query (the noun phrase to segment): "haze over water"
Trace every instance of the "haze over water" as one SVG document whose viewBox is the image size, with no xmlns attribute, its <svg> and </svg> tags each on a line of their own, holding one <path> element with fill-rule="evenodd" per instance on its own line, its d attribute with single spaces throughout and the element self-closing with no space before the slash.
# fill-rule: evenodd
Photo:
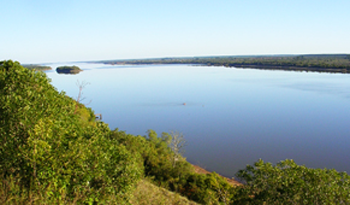
<svg viewBox="0 0 350 205">
<path fill-rule="evenodd" d="M 350 75 L 344 74 L 315 73 L 261 70 L 182 65 L 115 66 L 99 64 L 74 64 L 85 70 L 77 75 L 60 75 L 53 71 L 47 71 L 48 76 L 56 88 L 75 98 L 78 94 L 77 80 L 91 83 L 84 88 L 85 103 L 97 113 L 101 113 L 104 121 L 113 129 L 118 128 L 134 135 L 145 135 L 148 129 L 153 129 L 159 134 L 173 130 L 181 131 L 185 136 L 187 143 L 185 155 L 190 162 L 227 176 L 232 176 L 240 169 L 244 169 L 247 164 L 252 164 L 260 158 L 273 163 L 286 159 L 294 159 L 297 164 L 302 164 L 314 168 L 327 168 L 350 172 L 350 140 L 349 136 L 350 130 Z M 59 65 L 50 65 L 54 69 Z"/>
</svg>

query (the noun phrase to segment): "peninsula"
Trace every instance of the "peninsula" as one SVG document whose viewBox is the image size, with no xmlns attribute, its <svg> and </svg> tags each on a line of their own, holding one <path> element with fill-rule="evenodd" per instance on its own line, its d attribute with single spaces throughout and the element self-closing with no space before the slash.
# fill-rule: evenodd
<svg viewBox="0 0 350 205">
<path fill-rule="evenodd" d="M 26 64 L 28 65 L 24 65 L 22 66 L 31 70 L 44 71 L 48 70 L 52 70 L 53 69 L 49 66 L 45 66 L 33 64 Z"/>
</svg>

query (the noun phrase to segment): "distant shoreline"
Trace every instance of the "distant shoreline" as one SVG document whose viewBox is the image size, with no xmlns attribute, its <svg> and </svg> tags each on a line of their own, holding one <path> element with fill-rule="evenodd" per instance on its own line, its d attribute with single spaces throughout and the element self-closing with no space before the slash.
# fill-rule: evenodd
<svg viewBox="0 0 350 205">
<path fill-rule="evenodd" d="M 226 66 L 228 67 L 243 68 L 255 69 L 268 70 L 274 70 L 293 71 L 299 71 L 314 72 L 318 72 L 337 73 L 343 73 L 345 74 L 350 73 L 350 68 L 334 68 L 314 67 L 307 67 L 287 66 L 283 66 L 263 65 L 253 65 L 255 64 L 249 65 L 241 64 L 237 64 L 232 66 Z"/>
<path fill-rule="evenodd" d="M 103 64 L 118 65 L 183 65 L 187 64 L 199 66 L 205 66 L 224 67 L 242 69 L 252 69 L 267 70 L 271 70 L 292 71 L 298 71 L 303 72 L 301 71 L 310 72 L 331 73 L 335 73 L 350 74 L 350 68 L 337 68 L 315 67 L 309 67 L 287 66 L 281 66 L 267 65 L 245 64 L 220 65 L 205 64 L 187 63 L 105 63 Z"/>
<path fill-rule="evenodd" d="M 229 56 L 207 57 L 174 58 L 145 59 L 123 60 L 113 60 L 97 61 L 93 63 L 99 63 L 115 65 L 182 65 L 186 64 L 191 65 L 214 66 L 219 66 L 241 68 L 259 69 L 268 70 L 300 71 L 313 72 L 342 73 L 350 73 L 350 54 L 313 54 L 311 55 L 298 55 L 276 56 Z"/>
</svg>

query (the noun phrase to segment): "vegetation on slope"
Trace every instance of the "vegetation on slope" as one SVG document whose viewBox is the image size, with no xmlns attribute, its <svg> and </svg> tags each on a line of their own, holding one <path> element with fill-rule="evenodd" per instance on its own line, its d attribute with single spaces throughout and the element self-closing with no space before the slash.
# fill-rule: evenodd
<svg viewBox="0 0 350 205">
<path fill-rule="evenodd" d="M 101 122 L 94 122 L 94 113 L 83 106 L 78 107 L 89 113 L 89 121 L 83 121 L 81 116 L 75 113 L 76 101 L 66 96 L 63 92 L 59 93 L 51 84 L 44 73 L 33 71 L 23 68 L 18 62 L 6 61 L 1 63 L 0 70 L 0 170 L 2 185 L 6 188 L 8 184 L 12 184 L 7 191 L 2 204 L 16 202 L 16 200 L 25 198 L 29 201 L 44 200 L 43 203 L 66 204 L 75 202 L 82 203 L 121 201 L 127 200 L 128 194 L 142 174 L 142 167 L 138 166 L 136 157 L 132 155 L 124 146 L 120 146 L 118 142 L 110 138 L 110 131 L 107 125 Z"/>
<path fill-rule="evenodd" d="M 0 204 L 118 204 L 143 203 L 143 197 L 138 189 L 142 189 L 139 180 L 145 177 L 160 187 L 173 191 L 201 204 L 350 204 L 350 175 L 332 170 L 311 169 L 297 164 L 290 160 L 283 161 L 274 166 L 272 164 L 259 161 L 239 172 L 237 176 L 244 182 L 244 186 L 234 186 L 215 173 L 203 174 L 195 173 L 192 166 L 180 154 L 178 148 L 182 145 L 175 142 L 178 138 L 172 133 L 164 133 L 159 137 L 151 129 L 146 136 L 134 136 L 118 130 L 111 131 L 105 123 L 96 120 L 93 111 L 54 88 L 43 72 L 37 72 L 24 68 L 18 62 L 2 61 L 0 67 Z M 157 201 L 163 204 L 164 197 Z M 152 189 L 153 185 L 144 185 Z M 153 195 L 159 191 L 150 191 Z"/>
<path fill-rule="evenodd" d="M 149 130 L 147 136 L 133 136 L 117 129 L 113 131 L 112 137 L 116 139 L 121 143 L 126 146 L 128 150 L 135 154 L 140 154 L 144 168 L 146 177 L 153 179 L 154 183 L 160 186 L 181 194 L 189 199 L 202 204 L 217 204 L 230 201 L 236 192 L 236 189 L 224 179 L 214 172 L 206 175 L 195 173 L 192 165 L 187 162 L 184 157 L 174 158 L 175 154 L 169 145 L 173 139 L 172 140 L 172 135 L 163 132 L 160 138 L 153 130 Z"/>
</svg>

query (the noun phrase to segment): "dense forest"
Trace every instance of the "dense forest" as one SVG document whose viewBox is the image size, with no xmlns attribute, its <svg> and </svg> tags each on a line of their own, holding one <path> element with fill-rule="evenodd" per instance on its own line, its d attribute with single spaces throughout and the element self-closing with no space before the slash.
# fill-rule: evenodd
<svg viewBox="0 0 350 205">
<path fill-rule="evenodd" d="M 326 72 L 350 73 L 350 55 L 344 54 L 332 54 L 327 55 L 288 55 L 252 56 L 229 56 L 207 57 L 179 58 L 166 58 L 154 59 L 132 60 L 118 60 L 100 61 L 100 63 L 113 64 L 189 64 L 213 66 L 220 66 L 242 68 L 272 69 L 279 70 L 309 71 Z"/>
<path fill-rule="evenodd" d="M 94 111 L 62 92 L 58 92 L 51 84 L 45 73 L 24 68 L 17 62 L 9 61 L 0 61 L 0 204 L 145 204 L 139 201 L 135 201 L 136 187 L 141 181 L 147 180 L 156 185 L 182 195 L 200 204 L 350 204 L 350 176 L 346 173 L 323 169 L 313 169 L 295 164 L 293 160 L 285 160 L 274 165 L 260 160 L 236 173 L 242 184 L 237 186 L 230 183 L 224 178 L 214 172 L 207 174 L 197 174 L 181 154 L 184 146 L 184 136 L 178 132 L 163 133 L 159 136 L 152 129 L 144 136 L 134 136 L 119 130 L 110 130 L 107 124 L 95 118 Z"/>
</svg>

